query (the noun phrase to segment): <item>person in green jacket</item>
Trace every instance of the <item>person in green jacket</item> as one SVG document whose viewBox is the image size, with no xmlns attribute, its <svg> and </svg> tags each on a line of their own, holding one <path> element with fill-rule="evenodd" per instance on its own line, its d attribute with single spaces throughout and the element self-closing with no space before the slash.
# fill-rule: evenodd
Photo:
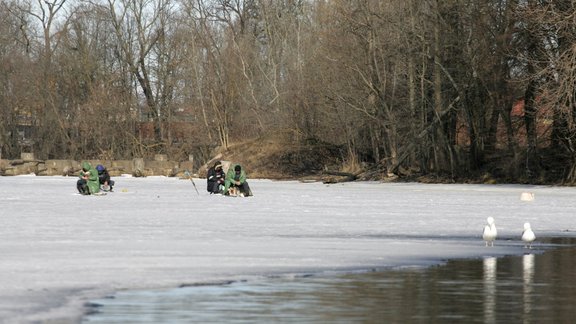
<svg viewBox="0 0 576 324">
<path fill-rule="evenodd" d="M 225 181 L 224 194 L 226 195 L 230 195 L 229 189 L 232 187 L 238 188 L 241 194 L 245 197 L 251 196 L 253 195 L 249 186 L 246 180 L 246 174 L 243 168 L 239 164 L 235 164 L 230 167 L 226 175 Z"/>
<path fill-rule="evenodd" d="M 91 166 L 90 162 L 84 161 L 82 164 L 82 169 L 80 172 L 80 178 L 77 183 L 77 188 L 79 192 L 84 195 L 88 195 L 92 194 L 99 193 L 100 189 L 99 179 L 97 170 Z"/>
</svg>

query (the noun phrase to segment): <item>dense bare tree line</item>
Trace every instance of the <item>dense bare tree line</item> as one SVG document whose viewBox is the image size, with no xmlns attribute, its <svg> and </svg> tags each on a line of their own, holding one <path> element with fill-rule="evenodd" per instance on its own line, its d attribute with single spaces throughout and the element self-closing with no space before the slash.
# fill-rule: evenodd
<svg viewBox="0 0 576 324">
<path fill-rule="evenodd" d="M 31 150 L 40 158 L 127 158 L 165 152 L 176 159 L 243 140 L 274 136 L 288 147 L 332 145 L 342 148 L 341 168 L 355 172 L 366 162 L 389 172 L 411 172 L 446 175 L 453 178 L 483 170 L 489 165 L 514 180 L 533 181 L 544 174 L 572 183 L 576 178 L 576 37 L 574 1 L 567 0 L 217 0 L 0 0 L 0 141 L 3 158 L 16 158 L 22 150 Z M 524 114 L 519 117 L 512 108 L 523 102 Z M 552 155 L 555 165 L 547 163 Z"/>
</svg>

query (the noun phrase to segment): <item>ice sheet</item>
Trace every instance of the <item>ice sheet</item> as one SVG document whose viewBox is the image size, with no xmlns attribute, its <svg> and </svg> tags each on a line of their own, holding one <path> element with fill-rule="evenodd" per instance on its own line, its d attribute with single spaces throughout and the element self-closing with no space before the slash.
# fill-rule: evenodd
<svg viewBox="0 0 576 324">
<path fill-rule="evenodd" d="M 170 287 L 188 284 L 248 279 L 267 275 L 429 265 L 451 258 L 495 256 L 526 253 L 520 238 L 524 222 L 530 222 L 537 237 L 534 248 L 539 249 L 538 238 L 575 235 L 576 189 L 563 187 L 502 185 L 434 185 L 430 184 L 359 182 L 328 185 L 290 181 L 248 180 L 255 196 L 247 198 L 239 198 L 210 195 L 205 190 L 205 179 L 194 179 L 201 195 L 196 193 L 190 180 L 161 177 L 135 178 L 117 176 L 115 191 L 104 196 L 82 196 L 75 193 L 76 177 L 49 177 L 0 177 L 0 322 L 22 323 L 51 321 L 74 322 L 80 318 L 85 301 L 123 289 Z M 499 235 L 494 248 L 486 248 L 480 236 L 488 216 L 494 216 Z M 534 193 L 534 201 L 521 201 L 523 192 Z"/>
</svg>

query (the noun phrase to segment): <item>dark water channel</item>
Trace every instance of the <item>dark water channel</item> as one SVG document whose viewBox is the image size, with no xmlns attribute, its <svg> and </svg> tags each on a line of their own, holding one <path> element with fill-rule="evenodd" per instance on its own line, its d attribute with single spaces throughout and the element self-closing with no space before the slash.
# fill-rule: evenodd
<svg viewBox="0 0 576 324">
<path fill-rule="evenodd" d="M 508 257 L 450 261 L 443 265 L 419 269 L 408 269 L 361 273 L 300 277 L 291 279 L 273 278 L 251 282 L 239 282 L 222 285 L 199 286 L 167 290 L 121 292 L 111 298 L 94 301 L 94 313 L 85 317 L 83 323 L 325 323 L 576 323 L 576 250 L 573 239 L 562 239 L 552 243 L 564 246 L 547 252 Z"/>
</svg>

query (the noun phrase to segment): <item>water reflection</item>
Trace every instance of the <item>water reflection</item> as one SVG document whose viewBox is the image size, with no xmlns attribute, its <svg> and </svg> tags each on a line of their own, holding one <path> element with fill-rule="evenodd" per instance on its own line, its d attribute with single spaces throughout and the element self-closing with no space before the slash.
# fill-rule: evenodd
<svg viewBox="0 0 576 324">
<path fill-rule="evenodd" d="M 523 303 L 524 323 L 532 323 L 530 316 L 532 310 L 533 288 L 534 267 L 535 257 L 533 254 L 527 254 L 522 257 L 523 271 Z"/>
<path fill-rule="evenodd" d="M 496 299 L 496 274 L 497 258 L 493 257 L 488 257 L 483 259 L 483 276 L 484 292 L 483 290 L 484 298 L 484 311 L 485 323 L 495 323 L 496 317 L 495 313 Z"/>
<path fill-rule="evenodd" d="M 448 322 L 469 323 L 569 323 L 576 317 L 576 309 L 573 305 L 576 295 L 576 278 L 573 270 L 576 265 L 576 249 L 564 248 L 543 253 L 497 259 L 463 260 L 451 261 L 444 265 L 429 268 L 288 279 L 277 278 L 252 282 L 241 282 L 216 286 L 193 287 L 160 291 L 131 291 L 119 293 L 114 298 L 95 301 L 97 313 L 85 317 L 83 323 L 194 323 L 215 322 L 238 323 L 301 323 L 444 323 Z"/>
</svg>

